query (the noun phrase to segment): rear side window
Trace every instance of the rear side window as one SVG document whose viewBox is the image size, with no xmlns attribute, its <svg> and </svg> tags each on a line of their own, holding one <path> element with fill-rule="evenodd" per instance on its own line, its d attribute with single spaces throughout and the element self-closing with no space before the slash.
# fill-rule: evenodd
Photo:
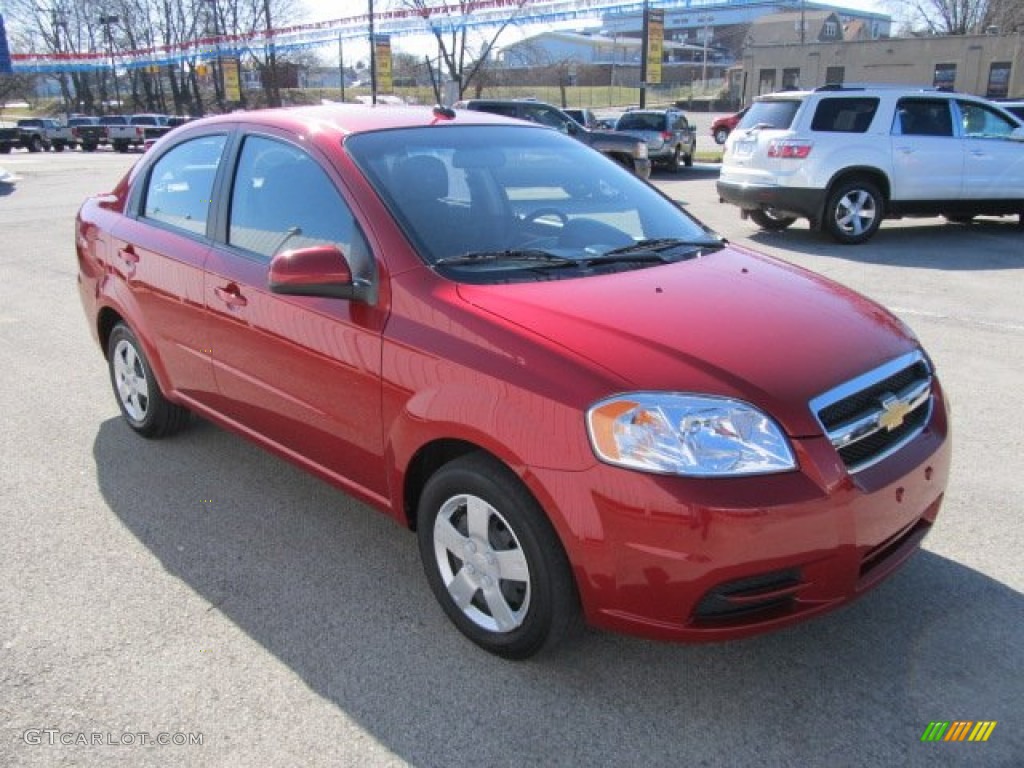
<svg viewBox="0 0 1024 768">
<path fill-rule="evenodd" d="M 876 113 L 880 101 L 876 98 L 824 98 L 818 103 L 811 125 L 813 131 L 824 132 L 863 133 L 867 131 Z"/>
<path fill-rule="evenodd" d="M 784 130 L 790 128 L 794 117 L 803 101 L 798 100 L 771 100 L 755 102 L 739 124 L 738 128 L 747 129 L 757 126 L 768 128 Z"/>
<path fill-rule="evenodd" d="M 142 213 L 144 217 L 201 235 L 205 234 L 209 208 L 211 201 L 213 185 L 226 140 L 225 135 L 211 135 L 184 142 L 172 148 L 155 163 L 149 177 Z"/>
</svg>

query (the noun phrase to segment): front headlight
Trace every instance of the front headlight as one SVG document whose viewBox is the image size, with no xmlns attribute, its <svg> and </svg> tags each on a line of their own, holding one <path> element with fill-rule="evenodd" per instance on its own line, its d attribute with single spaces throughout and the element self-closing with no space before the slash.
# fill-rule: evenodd
<svg viewBox="0 0 1024 768">
<path fill-rule="evenodd" d="M 788 471 L 796 468 L 796 462 L 788 441 L 773 420 L 756 408 L 741 401 L 715 396 L 675 393 L 642 392 L 622 394 L 596 403 L 587 413 L 587 426 L 592 446 L 598 458 L 610 464 L 643 471 L 690 476 L 711 477 L 764 474 Z"/>
</svg>

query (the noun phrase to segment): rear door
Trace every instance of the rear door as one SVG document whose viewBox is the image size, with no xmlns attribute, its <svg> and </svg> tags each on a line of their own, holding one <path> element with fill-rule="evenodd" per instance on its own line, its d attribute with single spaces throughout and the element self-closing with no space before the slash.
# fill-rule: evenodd
<svg viewBox="0 0 1024 768">
<path fill-rule="evenodd" d="M 155 161 L 133 192 L 134 218 L 124 218 L 111 232 L 110 266 L 132 289 L 127 297 L 129 318 L 136 332 L 154 348 L 167 379 L 163 384 L 198 402 L 208 402 L 215 391 L 206 325 L 203 292 L 205 262 L 210 249 L 207 228 L 214 180 L 222 162 L 227 136 L 222 133 L 203 136 L 176 144 Z"/>
<path fill-rule="evenodd" d="M 900 201 L 957 200 L 963 195 L 964 156 L 962 143 L 955 128 L 950 99 L 913 97 L 900 99 L 896 105 L 891 134 L 893 172 L 891 177 L 892 199 Z"/>
</svg>

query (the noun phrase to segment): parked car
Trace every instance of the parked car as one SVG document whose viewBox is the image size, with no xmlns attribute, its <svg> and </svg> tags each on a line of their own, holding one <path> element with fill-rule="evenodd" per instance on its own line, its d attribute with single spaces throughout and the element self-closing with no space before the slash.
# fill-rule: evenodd
<svg viewBox="0 0 1024 768">
<path fill-rule="evenodd" d="M 482 111 L 533 122 L 550 127 L 567 134 L 625 166 L 642 179 L 649 179 L 651 166 L 645 141 L 628 138 L 610 131 L 586 129 L 559 108 L 535 100 L 493 99 L 470 99 L 454 103 L 454 108 Z"/>
<path fill-rule="evenodd" d="M 946 403 L 932 362 L 905 324 L 875 303 L 812 273 L 726 242 L 634 174 L 558 131 L 469 110 L 344 105 L 244 112 L 202 119 L 174 131 L 139 160 L 112 192 L 87 199 L 77 217 L 78 287 L 89 326 L 107 360 L 113 392 L 127 428 L 153 439 L 184 429 L 192 411 L 305 468 L 415 530 L 427 581 L 447 616 L 472 641 L 501 656 L 521 659 L 556 644 L 582 617 L 596 626 L 674 641 L 725 640 L 783 627 L 845 604 L 888 577 L 912 554 L 937 518 L 952 457 Z M 156 478 L 136 486 L 140 509 Z M 223 466 L 216 482 L 230 486 L 231 467 Z"/>
<path fill-rule="evenodd" d="M 740 207 L 742 214 L 769 231 L 786 229 L 801 216 L 842 244 L 863 243 L 874 235 L 885 217 L 943 215 L 953 222 L 964 223 L 979 215 L 1018 215 L 1024 224 L 1024 129 L 1015 117 L 989 101 L 959 93 L 902 86 L 827 85 L 814 91 L 789 91 L 758 97 L 726 143 L 717 189 L 720 199 Z"/>
<path fill-rule="evenodd" d="M 710 130 L 715 142 L 720 145 L 724 145 L 729 135 L 735 128 L 750 108 L 748 107 L 733 114 L 719 117 L 712 122 Z"/>
<path fill-rule="evenodd" d="M 1023 123 L 1024 123 L 1024 100 L 1004 100 L 997 102 L 998 106 L 1011 113 Z"/>
<path fill-rule="evenodd" d="M 653 164 L 665 166 L 672 171 L 678 171 L 682 166 L 691 167 L 696 150 L 696 133 L 683 112 L 673 109 L 639 109 L 625 112 L 617 120 L 615 130 L 642 139 L 647 144 L 648 156 Z"/>
</svg>

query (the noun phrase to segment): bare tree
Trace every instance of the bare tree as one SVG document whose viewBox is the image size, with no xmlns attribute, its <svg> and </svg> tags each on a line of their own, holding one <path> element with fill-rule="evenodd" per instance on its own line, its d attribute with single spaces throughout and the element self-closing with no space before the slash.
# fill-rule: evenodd
<svg viewBox="0 0 1024 768">
<path fill-rule="evenodd" d="M 990 7 L 1004 2 L 1004 0 L 889 0 L 889 5 L 896 16 L 901 17 L 904 21 L 905 32 L 912 35 L 928 34 L 933 35 L 964 35 L 982 32 L 989 16 Z M 1010 0 L 1007 4 L 1020 4 L 1019 0 Z"/>
<path fill-rule="evenodd" d="M 514 24 L 529 0 L 517 0 L 506 9 L 504 18 L 493 26 L 487 24 L 488 34 L 471 39 L 469 26 L 459 21 L 472 15 L 474 6 L 471 0 L 458 0 L 454 3 L 449 0 L 400 0 L 399 6 L 419 16 L 437 42 L 441 68 L 456 85 L 458 97 L 462 96 L 485 66 L 499 38 L 509 26 Z"/>
</svg>

